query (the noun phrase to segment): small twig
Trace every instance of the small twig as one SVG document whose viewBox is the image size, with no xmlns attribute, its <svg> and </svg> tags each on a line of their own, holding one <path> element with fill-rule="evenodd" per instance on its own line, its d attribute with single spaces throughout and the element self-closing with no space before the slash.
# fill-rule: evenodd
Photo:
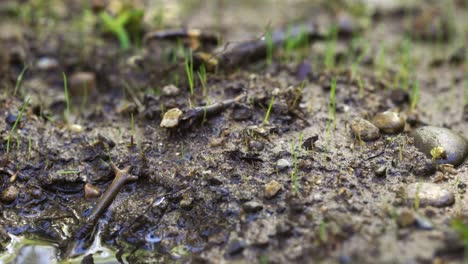
<svg viewBox="0 0 468 264">
<path fill-rule="evenodd" d="M 235 103 L 240 101 L 246 97 L 245 93 L 234 98 L 219 102 L 206 106 L 198 106 L 185 111 L 182 111 L 176 108 L 171 109 L 166 112 L 161 123 L 161 127 L 171 128 L 178 127 L 182 127 L 186 128 L 191 126 L 198 120 L 208 117 L 212 116 L 221 112 L 229 107 Z"/>
<path fill-rule="evenodd" d="M 111 184 L 95 206 L 93 210 L 79 230 L 75 234 L 71 239 L 71 245 L 69 245 L 68 256 L 70 257 L 78 255 L 82 253 L 81 251 L 86 247 L 86 242 L 90 241 L 94 236 L 95 227 L 98 221 L 104 214 L 122 188 L 127 182 L 137 180 L 138 177 L 130 174 L 129 171 L 132 166 L 128 166 L 121 170 L 116 167 L 114 163 L 110 163 L 115 174 L 115 177 Z"/>
</svg>

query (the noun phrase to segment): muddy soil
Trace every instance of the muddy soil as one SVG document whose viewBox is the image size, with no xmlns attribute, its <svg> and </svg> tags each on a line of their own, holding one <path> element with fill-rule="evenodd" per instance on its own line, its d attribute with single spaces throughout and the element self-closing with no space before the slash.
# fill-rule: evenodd
<svg viewBox="0 0 468 264">
<path fill-rule="evenodd" d="M 40 262 L 135 263 L 465 263 L 468 237 L 467 156 L 468 118 L 468 68 L 466 60 L 468 37 L 468 3 L 464 1 L 269 1 L 64 1 L 48 0 L 8 1 L 0 2 L 0 240 L 1 262 L 24 263 L 32 259 Z M 457 141 L 454 163 L 450 147 L 432 145 L 430 153 L 415 142 L 419 128 L 427 126 L 448 128 L 446 136 Z M 270 32 L 282 31 L 287 36 L 293 25 L 313 26 L 314 37 L 298 38 L 288 37 L 269 45 Z M 232 52 L 239 43 L 261 43 L 265 49 L 256 50 L 253 56 Z M 135 20 L 122 29 L 111 29 L 103 14 L 110 16 L 114 26 L 129 13 Z M 170 119 L 165 113 L 174 108 L 171 113 L 187 117 L 190 109 L 198 109 L 198 118 Z M 218 111 L 202 113 L 211 105 L 226 102 Z M 195 55 L 207 54 L 218 59 L 218 65 Z M 187 34 L 186 28 L 201 30 L 202 36 Z M 120 173 L 136 179 L 113 180 Z M 148 37 L 158 29 L 162 40 Z M 168 29 L 180 29 L 181 35 L 169 34 Z M 128 48 L 121 35 L 128 34 Z"/>
</svg>

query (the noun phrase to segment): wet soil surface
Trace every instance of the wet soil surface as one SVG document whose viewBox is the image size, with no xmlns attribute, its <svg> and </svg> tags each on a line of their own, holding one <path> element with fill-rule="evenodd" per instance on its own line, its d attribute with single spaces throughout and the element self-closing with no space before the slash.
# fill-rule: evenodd
<svg viewBox="0 0 468 264">
<path fill-rule="evenodd" d="M 94 214 L 93 210 L 116 175 L 112 164 L 138 179 L 124 182 L 89 232 L 106 247 L 116 251 L 114 260 L 135 263 L 170 262 L 239 263 L 463 263 L 468 215 L 467 181 L 468 91 L 466 44 L 468 40 L 467 1 L 452 1 L 448 4 L 419 2 L 400 4 L 390 1 L 364 1 L 360 4 L 346 1 L 326 1 L 314 4 L 307 1 L 183 1 L 150 3 L 115 1 L 103 6 L 97 1 L 44 1 L 4 1 L 0 3 L 0 192 L 0 251 L 12 255 L 11 241 L 21 237 L 48 243 L 61 260 L 66 260 L 80 230 Z M 206 78 L 196 62 L 192 94 L 186 71 L 188 49 L 204 41 L 202 37 L 142 41 L 146 33 L 153 31 L 187 27 L 221 35 L 217 49 L 203 45 L 196 50 L 221 56 L 236 44 L 248 41 L 266 41 L 266 32 L 280 30 L 287 32 L 288 25 L 305 24 L 315 26 L 318 37 L 297 45 L 288 40 L 262 53 L 225 68 L 221 59 L 214 72 L 206 59 Z M 143 23 L 130 31 L 131 48 L 123 49 L 119 40 L 103 26 L 101 12 L 117 15 L 125 9 L 144 9 Z M 174 107 L 184 112 L 238 97 L 221 110 L 184 125 L 168 120 L 169 128 L 160 125 L 166 112 Z M 73 252 L 90 261 L 89 243 L 85 242 Z M 420 136 L 417 129 L 426 126 L 446 129 Z M 465 221 L 465 239 L 453 224 Z M 28 67 L 21 82 L 16 82 L 24 66 Z M 64 91 L 63 72 L 66 76 L 68 95 Z"/>
</svg>

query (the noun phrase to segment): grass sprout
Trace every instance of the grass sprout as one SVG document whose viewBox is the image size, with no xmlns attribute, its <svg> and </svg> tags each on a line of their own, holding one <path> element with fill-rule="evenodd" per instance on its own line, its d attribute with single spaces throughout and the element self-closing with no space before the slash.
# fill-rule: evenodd
<svg viewBox="0 0 468 264">
<path fill-rule="evenodd" d="M 206 69 L 204 65 L 202 65 L 197 73 L 202 87 L 202 92 L 203 96 L 206 96 L 207 94 L 207 74 Z"/>
<path fill-rule="evenodd" d="M 185 58 L 185 69 L 187 77 L 188 82 L 189 84 L 190 92 L 193 97 L 194 93 L 194 79 L 193 60 L 193 56 L 191 51 Z"/>
<path fill-rule="evenodd" d="M 411 91 L 410 97 L 411 101 L 411 105 L 410 106 L 412 111 L 414 111 L 416 108 L 420 98 L 420 86 L 418 81 L 416 80 L 413 85 Z"/>
<path fill-rule="evenodd" d="M 272 96 L 270 100 L 270 102 L 266 113 L 263 120 L 263 124 L 268 124 L 269 116 L 275 100 L 274 96 Z"/>
<path fill-rule="evenodd" d="M 24 75 L 26 72 L 28 68 L 29 67 L 25 66 L 24 67 L 21 72 L 17 78 L 14 91 L 13 96 L 17 96 L 16 95 L 21 86 L 23 79 Z"/>
<path fill-rule="evenodd" d="M 25 102 L 24 102 L 19 114 L 16 119 L 10 132 L 8 136 L 7 143 L 7 151 L 6 149 L 7 155 L 8 155 L 10 151 L 10 145 L 13 135 L 16 131 L 18 124 L 21 119 L 28 104 L 29 104 L 30 98 L 27 98 Z"/>
<path fill-rule="evenodd" d="M 295 150 L 295 146 L 293 142 L 291 142 L 291 147 L 293 159 L 293 171 L 291 177 L 291 179 L 293 183 L 293 188 L 295 193 L 298 193 L 299 188 L 298 177 L 298 162 L 297 155 Z"/>
<path fill-rule="evenodd" d="M 337 41 L 337 36 L 338 30 L 336 26 L 332 26 L 328 34 L 328 39 L 325 51 L 324 58 L 324 64 L 327 70 L 330 70 L 334 68 L 335 64 L 335 57 Z"/>
<path fill-rule="evenodd" d="M 336 78 L 333 78 L 331 83 L 330 96 L 330 100 L 328 109 L 329 111 L 329 117 L 333 118 L 333 124 L 335 130 L 336 128 L 337 123 L 336 120 L 336 82 L 337 82 Z"/>
<path fill-rule="evenodd" d="M 65 72 L 61 73 L 63 74 L 64 92 L 65 97 L 66 107 L 64 114 L 64 117 L 65 121 L 69 126 L 70 122 L 70 97 L 67 84 L 67 78 Z"/>
</svg>

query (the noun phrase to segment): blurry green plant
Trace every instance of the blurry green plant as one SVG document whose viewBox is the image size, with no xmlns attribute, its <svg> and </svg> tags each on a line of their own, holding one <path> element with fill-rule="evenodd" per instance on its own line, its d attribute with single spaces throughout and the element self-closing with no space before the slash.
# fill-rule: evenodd
<svg viewBox="0 0 468 264">
<path fill-rule="evenodd" d="M 405 38 L 402 42 L 400 46 L 400 50 L 399 63 L 400 66 L 396 75 L 394 85 L 396 86 L 400 86 L 404 90 L 408 90 L 410 75 L 410 69 L 412 68 L 411 53 L 411 41 L 409 38 Z"/>
<path fill-rule="evenodd" d="M 23 79 L 24 75 L 26 72 L 28 68 L 29 67 L 25 66 L 24 67 L 21 72 L 17 78 L 14 91 L 13 96 L 17 96 L 16 95 L 21 86 Z"/>
<path fill-rule="evenodd" d="M 308 38 L 305 26 L 301 26 L 299 30 L 299 33 L 294 35 L 292 31 L 293 29 L 292 25 L 289 25 L 287 32 L 286 40 L 284 46 L 285 53 L 287 58 L 291 57 L 291 55 L 295 49 L 297 49 L 308 44 Z"/>
<path fill-rule="evenodd" d="M 353 80 L 357 78 L 359 67 L 365 55 L 368 48 L 366 43 L 362 38 L 358 37 L 357 37 L 352 40 L 352 50 L 354 58 L 351 65 L 351 77 Z"/>
<path fill-rule="evenodd" d="M 377 76 L 380 78 L 384 77 L 386 71 L 387 63 L 387 50 L 386 46 L 382 44 L 378 52 L 377 57 L 376 68 L 377 66 Z"/>
<path fill-rule="evenodd" d="M 414 111 L 416 108 L 420 98 L 420 86 L 418 81 L 416 79 L 412 87 L 410 96 L 411 102 L 411 106 L 410 106 L 412 111 Z"/>
<path fill-rule="evenodd" d="M 120 45 L 123 50 L 128 50 L 131 46 L 131 39 L 137 40 L 141 31 L 141 27 L 144 11 L 131 8 L 125 8 L 119 13 L 115 17 L 104 11 L 100 12 L 99 15 L 101 21 L 104 27 L 104 30 L 113 34 L 118 38 Z"/>
<path fill-rule="evenodd" d="M 327 70 L 331 70 L 334 68 L 335 64 L 336 47 L 337 43 L 337 39 L 338 31 L 337 27 L 334 24 L 330 29 L 328 33 L 328 38 L 325 51 L 324 58 L 324 64 Z"/>
<path fill-rule="evenodd" d="M 291 177 L 291 179 L 293 183 L 293 188 L 295 193 L 298 193 L 299 188 L 298 177 L 298 161 L 294 143 L 292 142 L 291 141 L 291 145 L 293 160 L 293 171 Z"/>
<path fill-rule="evenodd" d="M 454 218 L 451 223 L 451 227 L 459 234 L 463 242 L 464 250 L 465 251 L 464 256 L 464 263 L 468 263 L 468 224 L 461 219 L 457 218 Z"/>
<path fill-rule="evenodd" d="M 270 100 L 270 102 L 266 113 L 265 114 L 263 122 L 263 124 L 268 124 L 268 122 L 269 116 L 275 100 L 275 98 L 273 95 Z"/>
<path fill-rule="evenodd" d="M 336 129 L 336 124 L 337 126 L 336 119 L 336 82 L 337 82 L 336 78 L 333 78 L 331 82 L 330 97 L 329 108 L 328 106 L 329 117 L 333 117 L 333 121 L 334 129 Z"/>
<path fill-rule="evenodd" d="M 197 73 L 202 87 L 202 92 L 203 96 L 206 96 L 207 94 L 207 74 L 206 69 L 204 65 L 201 65 Z"/>
<path fill-rule="evenodd" d="M 193 97 L 194 93 L 194 79 L 193 60 L 193 56 L 191 50 L 187 56 L 186 54 L 184 65 L 185 63 L 185 69 L 190 90 L 190 93 Z"/>
<path fill-rule="evenodd" d="M 65 72 L 62 73 L 63 77 L 64 89 L 64 94 L 65 98 L 66 106 L 64 113 L 64 118 L 67 125 L 68 127 L 70 124 L 70 97 L 67 84 L 67 78 Z"/>
</svg>

